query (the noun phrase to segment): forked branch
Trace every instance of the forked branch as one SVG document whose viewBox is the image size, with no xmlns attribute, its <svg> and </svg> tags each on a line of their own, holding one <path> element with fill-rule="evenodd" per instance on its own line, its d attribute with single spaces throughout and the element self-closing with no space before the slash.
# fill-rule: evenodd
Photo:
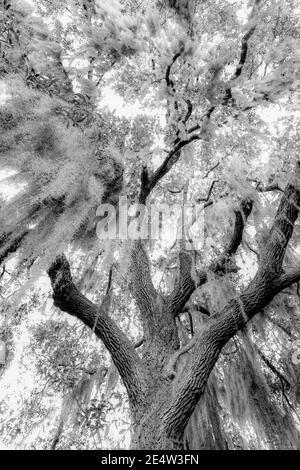
<svg viewBox="0 0 300 470">
<path fill-rule="evenodd" d="M 221 256 L 216 260 L 211 263 L 207 270 L 195 270 L 193 264 L 192 258 L 188 251 L 182 251 L 179 255 L 179 264 L 180 262 L 179 276 L 173 291 L 169 297 L 171 308 L 175 316 L 179 314 L 182 310 L 195 290 L 207 281 L 208 271 L 217 274 L 225 274 L 233 270 L 234 268 L 231 262 L 232 257 L 237 251 L 242 241 L 243 233 L 246 221 L 250 215 L 252 210 L 252 201 L 248 200 L 242 200 L 239 210 L 235 211 L 235 223 L 233 233 L 228 245 L 224 250 Z"/>
<path fill-rule="evenodd" d="M 292 235 L 295 222 L 298 216 L 300 203 L 300 172 L 298 166 L 295 180 L 287 186 L 282 197 L 266 244 L 261 254 L 258 271 L 246 289 L 237 297 L 232 299 L 220 313 L 214 315 L 208 319 L 207 326 L 199 337 L 191 354 L 191 359 L 183 381 L 178 381 L 173 398 L 164 416 L 164 428 L 168 437 L 173 440 L 177 440 L 178 436 L 182 436 L 188 420 L 205 389 L 207 381 L 222 349 L 232 337 L 248 323 L 254 315 L 268 305 L 273 298 L 285 288 L 300 279 L 300 269 L 298 268 L 288 273 L 282 274 L 282 264 L 287 245 Z"/>
</svg>

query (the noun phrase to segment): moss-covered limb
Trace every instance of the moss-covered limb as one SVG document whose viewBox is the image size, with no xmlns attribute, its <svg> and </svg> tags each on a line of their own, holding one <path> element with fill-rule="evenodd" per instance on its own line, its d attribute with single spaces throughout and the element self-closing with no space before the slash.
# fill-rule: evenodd
<svg viewBox="0 0 300 470">
<path fill-rule="evenodd" d="M 143 401 L 144 393 L 144 371 L 139 357 L 134 347 L 126 336 L 108 314 L 106 298 L 109 293 L 105 296 L 100 306 L 97 306 L 89 300 L 78 290 L 73 281 L 69 263 L 65 255 L 61 255 L 53 262 L 48 271 L 49 276 L 52 284 L 54 304 L 62 310 L 76 317 L 92 329 L 101 340 L 110 353 L 113 361 L 117 368 L 127 390 L 131 404 L 135 406 Z"/>
</svg>

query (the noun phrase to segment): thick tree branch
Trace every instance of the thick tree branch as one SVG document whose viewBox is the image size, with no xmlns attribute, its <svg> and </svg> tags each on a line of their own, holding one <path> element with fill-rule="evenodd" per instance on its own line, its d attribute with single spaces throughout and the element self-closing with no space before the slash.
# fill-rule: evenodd
<svg viewBox="0 0 300 470">
<path fill-rule="evenodd" d="M 141 204 L 145 204 L 147 198 L 151 192 L 159 182 L 171 169 L 177 162 L 180 157 L 182 147 L 183 148 L 190 143 L 197 140 L 199 140 L 202 138 L 197 134 L 195 134 L 184 140 L 178 140 L 173 149 L 169 152 L 167 156 L 161 165 L 154 172 L 151 176 L 148 176 L 148 182 L 144 185 L 144 189 L 140 194 L 139 200 Z"/>
<path fill-rule="evenodd" d="M 231 82 L 237 79 L 241 74 L 245 63 L 247 58 L 248 48 L 248 43 L 250 39 L 254 33 L 256 28 L 256 24 L 251 27 L 249 31 L 243 36 L 242 41 L 240 56 L 239 62 L 233 75 L 230 81 Z M 187 130 L 187 134 L 193 134 L 194 140 L 202 139 L 200 134 L 194 135 L 194 132 L 201 130 L 203 122 L 207 122 L 211 118 L 212 114 L 216 108 L 216 104 L 212 104 L 204 114 L 201 119 L 201 123 L 196 124 Z M 225 95 L 220 105 L 227 106 L 232 99 L 232 93 L 231 86 L 228 86 L 225 91 Z M 170 166 L 165 173 L 163 171 L 160 180 L 179 159 L 179 154 L 177 158 L 170 162 L 167 156 L 166 160 Z M 178 136 L 174 143 L 176 147 L 183 142 L 181 140 Z M 160 173 L 165 167 L 161 167 L 156 171 Z M 187 112 L 188 119 L 192 113 Z M 189 143 L 191 141 L 189 139 L 185 142 Z M 189 109 L 192 109 L 192 105 L 191 105 Z"/>
<path fill-rule="evenodd" d="M 186 251 L 179 253 L 179 276 L 172 293 L 169 296 L 170 307 L 175 316 L 178 315 L 188 301 L 193 292 L 207 281 L 207 273 L 210 272 L 217 274 L 224 274 L 230 272 L 233 268 L 230 262 L 232 257 L 237 251 L 241 243 L 244 229 L 245 223 L 252 210 L 252 201 L 247 200 L 243 200 L 241 204 L 240 209 L 235 212 L 235 224 L 233 233 L 229 243 L 222 255 L 209 266 L 207 270 L 198 271 L 194 270 L 193 261 L 190 254 Z"/>
<path fill-rule="evenodd" d="M 134 241 L 131 253 L 131 264 L 130 268 L 131 272 L 131 283 L 130 285 L 132 294 L 136 301 L 141 314 L 141 319 L 143 324 L 145 340 L 149 338 L 153 332 L 154 319 L 157 312 L 157 303 L 159 300 L 159 296 L 153 284 L 151 275 L 149 259 L 142 240 L 140 239 Z"/>
<path fill-rule="evenodd" d="M 297 179 L 293 183 L 288 185 L 281 199 L 268 240 L 261 255 L 261 259 L 257 273 L 242 294 L 230 301 L 221 313 L 212 316 L 209 320 L 206 328 L 200 336 L 191 355 L 191 360 L 183 381 L 176 384 L 174 396 L 164 416 L 164 429 L 168 437 L 177 442 L 178 436 L 182 436 L 190 416 L 205 389 L 207 381 L 222 349 L 232 337 L 248 323 L 254 315 L 268 305 L 273 298 L 287 286 L 299 279 L 300 270 L 296 270 L 288 274 L 282 274 L 282 264 L 287 245 L 292 235 L 295 222 L 298 216 L 300 203 L 299 168 L 297 168 Z"/>
<path fill-rule="evenodd" d="M 100 307 L 95 305 L 89 300 L 78 290 L 73 281 L 69 264 L 65 255 L 61 255 L 53 262 L 48 271 L 53 291 L 54 305 L 58 307 L 63 311 L 78 318 L 90 328 L 94 329 L 95 333 L 101 340 L 110 353 L 113 361 L 117 368 L 127 390 L 131 404 L 136 405 L 142 401 L 144 392 L 143 379 L 143 371 L 140 359 L 131 343 L 126 336 L 109 316 L 106 307 L 105 297 Z"/>
<path fill-rule="evenodd" d="M 226 272 L 226 265 L 230 259 L 237 251 L 242 241 L 243 234 L 245 225 L 247 219 L 250 215 L 253 207 L 253 203 L 250 199 L 246 199 L 241 202 L 240 209 L 235 211 L 235 223 L 233 233 L 229 243 L 227 247 L 224 251 L 222 255 L 215 263 L 212 270 L 219 273 L 225 270 Z"/>
<path fill-rule="evenodd" d="M 243 68 L 247 58 L 248 48 L 248 43 L 250 39 L 254 33 L 256 28 L 256 24 L 251 27 L 249 31 L 243 36 L 239 61 L 235 71 L 232 76 L 230 80 L 230 84 L 239 77 L 242 73 Z M 204 119 L 209 120 L 212 114 L 218 105 L 212 104 L 204 114 L 201 119 L 201 123 L 199 123 L 191 127 L 187 132 L 189 134 L 193 133 L 196 131 L 201 129 Z M 225 90 L 225 94 L 223 99 L 220 104 L 223 106 L 227 106 L 232 99 L 232 89 L 229 85 Z"/>
</svg>

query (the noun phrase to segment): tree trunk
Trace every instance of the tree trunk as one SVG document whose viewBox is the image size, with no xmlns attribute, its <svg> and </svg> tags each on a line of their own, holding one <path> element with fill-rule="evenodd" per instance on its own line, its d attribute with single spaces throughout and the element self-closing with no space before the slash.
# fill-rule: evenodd
<svg viewBox="0 0 300 470">
<path fill-rule="evenodd" d="M 162 385 L 162 389 L 159 393 L 154 394 L 150 404 L 146 407 L 135 410 L 133 431 L 131 445 L 131 449 L 146 450 L 180 450 L 184 449 L 184 442 L 183 435 L 179 436 L 176 439 L 167 437 L 166 427 L 164 424 L 164 417 L 170 397 L 170 387 L 164 386 Z"/>
<path fill-rule="evenodd" d="M 202 398 L 199 402 L 189 421 L 184 433 L 172 438 L 167 435 L 169 424 L 165 420 L 166 413 L 174 387 L 168 380 L 162 380 L 160 386 L 160 390 L 151 397 L 149 392 L 148 404 L 134 411 L 134 422 L 131 446 L 132 449 L 150 450 L 223 450 L 227 449 L 227 443 L 221 425 L 219 414 L 219 405 L 216 399 L 215 390 L 215 380 L 214 377 L 209 382 Z M 186 364 L 186 361 L 182 361 L 178 371 L 178 375 L 183 377 Z"/>
<path fill-rule="evenodd" d="M 259 267 L 254 277 L 242 291 L 230 300 L 222 310 L 212 315 L 208 312 L 208 320 L 205 326 L 194 338 L 193 349 L 183 370 L 174 371 L 176 364 L 185 347 L 179 351 L 180 343 L 176 319 L 184 309 L 193 292 L 208 280 L 207 272 L 198 271 L 192 276 L 193 263 L 190 254 L 183 251 L 179 254 L 179 274 L 173 290 L 169 295 L 164 295 L 156 290 L 152 281 L 150 264 L 144 244 L 141 240 L 134 241 L 131 252 L 131 292 L 138 306 L 143 329 L 143 348 L 139 356 L 134 346 L 108 314 L 110 303 L 110 295 L 108 291 L 100 306 L 96 306 L 83 295 L 74 284 L 67 259 L 63 256 L 57 258 L 48 271 L 52 283 L 54 302 L 62 310 L 77 317 L 93 330 L 110 352 L 112 359 L 120 374 L 128 394 L 133 422 L 132 449 L 151 450 L 184 450 L 184 436 L 190 420 L 198 404 L 205 395 L 208 381 L 222 349 L 235 334 L 247 325 L 253 316 L 262 310 L 281 291 L 300 279 L 300 267 L 287 271 L 282 270 L 283 261 L 287 245 L 293 233 L 293 229 L 300 208 L 299 163 L 295 177 L 295 184 L 288 184 L 282 197 L 266 243 L 260 257 Z M 241 241 L 245 220 L 250 213 L 252 205 L 246 202 L 236 214 L 236 222 L 232 239 L 224 254 L 211 265 L 208 270 L 221 275 L 232 268 L 228 261 L 236 252 Z M 211 431 L 220 445 L 224 445 L 218 421 L 213 419 L 214 427 Z"/>
</svg>

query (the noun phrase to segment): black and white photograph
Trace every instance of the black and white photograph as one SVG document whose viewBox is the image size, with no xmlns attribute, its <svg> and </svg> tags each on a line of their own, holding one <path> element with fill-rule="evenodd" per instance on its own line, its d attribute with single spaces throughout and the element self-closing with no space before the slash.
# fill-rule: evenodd
<svg viewBox="0 0 300 470">
<path fill-rule="evenodd" d="M 199 465 L 204 451 L 253 451 L 300 451 L 300 0 L 0 0 L 0 451 L 92 451 L 97 464 L 136 468 L 138 464 Z"/>
</svg>

